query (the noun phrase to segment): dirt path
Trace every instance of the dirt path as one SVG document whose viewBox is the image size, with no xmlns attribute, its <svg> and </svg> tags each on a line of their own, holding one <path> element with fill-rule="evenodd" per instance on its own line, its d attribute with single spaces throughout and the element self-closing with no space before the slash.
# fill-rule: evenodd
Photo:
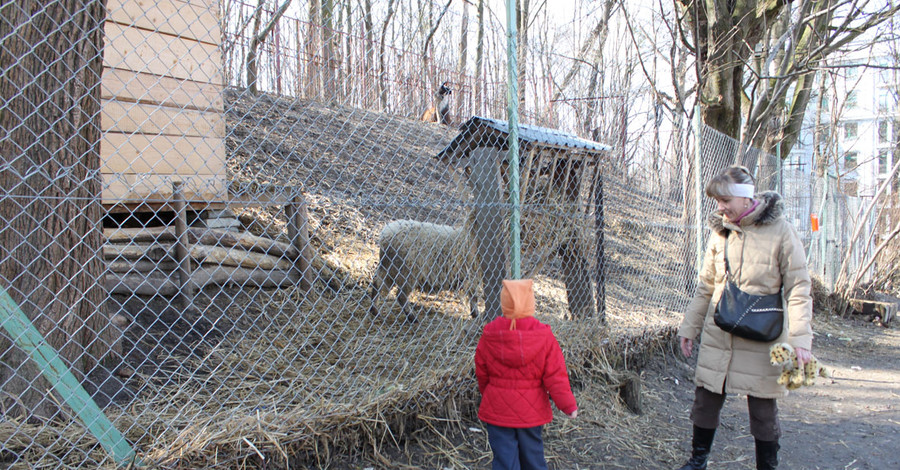
<svg viewBox="0 0 900 470">
<path fill-rule="evenodd" d="M 814 348 L 820 359 L 834 368 L 834 379 L 796 394 L 783 401 L 782 409 L 785 449 L 783 461 L 786 469 L 900 469 L 900 330 L 875 327 L 840 329 L 833 326 L 821 336 Z"/>
<path fill-rule="evenodd" d="M 848 320 L 834 319 L 829 322 L 818 322 L 813 354 L 834 370 L 834 379 L 820 379 L 815 387 L 801 389 L 779 402 L 783 433 L 780 468 L 793 470 L 870 469 L 900 469 L 900 328 L 886 329 L 856 319 Z M 674 416 L 674 427 L 681 431 L 683 437 L 678 445 L 686 456 L 689 451 L 689 435 L 690 423 L 687 418 L 692 396 L 691 369 L 694 365 L 678 360 L 663 367 L 658 363 L 644 371 L 644 378 L 649 394 L 657 394 L 663 399 L 652 402 L 656 407 L 648 411 L 651 420 L 661 423 Z M 749 433 L 745 398 L 730 397 L 726 403 L 709 468 L 722 469 L 755 469 L 752 437 Z M 645 468 L 668 468 L 658 461 Z"/>
</svg>

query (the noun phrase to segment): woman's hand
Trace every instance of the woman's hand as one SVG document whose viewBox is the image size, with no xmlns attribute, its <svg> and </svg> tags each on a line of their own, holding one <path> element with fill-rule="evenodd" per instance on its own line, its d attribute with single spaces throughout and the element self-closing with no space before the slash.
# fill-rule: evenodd
<svg viewBox="0 0 900 470">
<path fill-rule="evenodd" d="M 693 340 L 685 337 L 679 337 L 681 351 L 685 357 L 691 357 L 692 353 L 693 345 Z"/>
<path fill-rule="evenodd" d="M 811 361 L 812 355 L 810 351 L 804 348 L 796 347 L 795 350 L 799 366 L 801 368 L 807 363 Z"/>
</svg>

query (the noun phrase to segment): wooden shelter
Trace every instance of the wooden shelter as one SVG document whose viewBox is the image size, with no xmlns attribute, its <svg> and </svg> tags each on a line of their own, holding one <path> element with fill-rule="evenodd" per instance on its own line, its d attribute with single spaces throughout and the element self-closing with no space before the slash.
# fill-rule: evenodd
<svg viewBox="0 0 900 470">
<path fill-rule="evenodd" d="M 520 202 L 522 206 L 522 233 L 523 255 L 532 258 L 533 271 L 538 269 L 551 256 L 560 255 L 571 318 L 584 318 L 605 310 L 603 268 L 603 215 L 600 158 L 612 151 L 611 147 L 556 130 L 520 124 L 518 131 L 520 154 Z M 474 116 L 460 126 L 460 133 L 434 158 L 463 170 L 473 195 L 475 211 L 475 234 L 482 266 L 487 315 L 499 314 L 499 294 L 502 280 L 508 271 L 504 238 L 508 210 L 504 205 L 509 199 L 507 188 L 509 126 L 507 122 Z M 593 250 L 597 263 L 591 263 L 589 257 Z M 595 280 L 597 285 L 596 303 L 593 288 Z"/>
<path fill-rule="evenodd" d="M 227 192 L 224 137 L 225 133 L 222 62 L 220 48 L 221 39 L 216 0 L 109 0 L 105 35 L 104 68 L 102 80 L 102 111 L 101 172 L 104 179 L 102 201 L 107 210 L 132 210 L 138 205 L 149 211 L 165 205 L 173 193 L 173 183 L 182 182 L 185 199 L 205 208 L 225 199 Z"/>
</svg>

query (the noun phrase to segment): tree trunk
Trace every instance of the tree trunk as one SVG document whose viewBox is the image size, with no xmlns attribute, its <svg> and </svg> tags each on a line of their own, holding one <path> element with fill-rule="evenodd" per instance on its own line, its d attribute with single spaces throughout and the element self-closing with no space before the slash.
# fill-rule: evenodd
<svg viewBox="0 0 900 470">
<path fill-rule="evenodd" d="M 478 5 L 478 26 L 475 65 L 475 71 L 474 80 L 475 78 L 474 114 L 482 114 L 483 96 L 484 92 L 483 88 L 484 78 L 483 74 L 484 72 L 483 62 L 484 56 L 484 35 L 485 31 L 484 10 L 484 0 L 479 0 Z"/>
<path fill-rule="evenodd" d="M 307 86 L 306 97 L 309 99 L 319 99 L 322 88 L 322 75 L 319 66 L 320 60 L 317 58 L 322 47 L 320 40 L 319 26 L 321 23 L 321 0 L 310 0 L 308 7 L 307 36 L 305 45 L 307 65 Z"/>
<path fill-rule="evenodd" d="M 100 216 L 100 80 L 102 69 L 102 47 L 106 5 L 104 0 L 22 0 L 4 3 L 0 11 L 0 63 L 11 64 L 0 77 L 0 93 L 4 98 L 4 112 L 0 114 L 0 126 L 6 133 L 0 144 L 5 165 L 0 172 L 0 187 L 6 196 L 0 209 L 0 282 L 76 376 L 82 378 L 100 361 L 106 362 L 119 353 L 116 333 L 103 309 L 105 297 L 102 276 Z M 37 368 L 3 330 L 0 334 L 0 394 L 4 411 L 9 415 L 50 418 L 58 411 L 54 400 L 45 393 L 50 387 Z"/>
<path fill-rule="evenodd" d="M 459 55 L 457 66 L 457 77 L 464 77 L 466 70 L 467 51 L 468 45 L 467 41 L 468 37 L 469 7 L 469 2 L 463 2 L 463 11 L 460 29 Z"/>
<path fill-rule="evenodd" d="M 358 34 L 354 29 L 355 24 L 351 7 L 351 2 L 347 0 L 344 6 L 344 12 L 343 16 L 346 23 L 345 30 L 346 34 L 342 35 L 344 46 L 342 54 L 344 77 L 339 77 L 338 81 L 344 90 L 341 94 L 341 103 L 354 104 L 354 97 L 358 95 L 354 82 L 355 78 L 353 71 L 355 65 L 353 52 Z M 356 107 L 361 107 L 358 100 L 355 100 Z"/>
<path fill-rule="evenodd" d="M 705 74 L 701 87 L 701 114 L 703 122 L 726 135 L 735 138 L 739 137 L 741 117 L 741 88 L 744 68 L 743 61 L 734 53 L 742 39 L 734 36 L 734 25 L 731 17 L 721 1 L 715 1 L 710 9 L 704 12 L 707 25 L 707 35 L 701 47 L 705 47 L 706 53 L 701 58 Z"/>
<path fill-rule="evenodd" d="M 394 4 L 394 0 L 388 0 L 388 11 L 382 26 L 381 36 L 379 46 L 379 75 L 378 79 L 382 109 L 385 112 L 389 110 L 388 93 L 386 78 L 387 71 L 385 61 L 385 51 L 387 36 L 387 32 L 393 15 L 395 11 Z"/>
<path fill-rule="evenodd" d="M 365 55 L 366 59 L 365 64 L 361 69 L 365 72 L 374 69 L 375 64 L 374 53 L 375 52 L 374 45 L 374 24 L 372 16 L 372 0 L 363 0 L 363 22 L 365 38 Z M 364 83 L 361 85 L 367 89 L 363 95 L 368 102 L 368 78 L 364 78 Z"/>
<path fill-rule="evenodd" d="M 685 9 L 689 31 L 694 37 L 699 62 L 701 115 L 703 122 L 713 128 L 735 139 L 739 139 L 741 127 L 744 65 L 750 58 L 773 19 L 778 15 L 784 4 L 781 0 L 763 4 L 756 1 L 737 3 L 730 0 L 709 0 L 700 4 L 693 0 L 679 0 Z"/>
<path fill-rule="evenodd" d="M 254 19 L 254 33 L 249 45 L 249 50 L 247 60 L 247 75 L 248 89 L 252 94 L 256 94 L 258 90 L 258 66 L 257 62 L 258 56 L 258 48 L 266 39 L 268 35 L 274 28 L 289 6 L 292 0 L 286 0 L 275 12 L 270 20 L 260 32 L 261 13 L 264 6 L 265 0 L 260 0 Z"/>
<path fill-rule="evenodd" d="M 527 68 L 528 34 L 528 18 L 530 11 L 530 4 L 529 0 L 516 0 L 518 38 L 517 43 L 517 96 L 520 115 L 525 109 L 525 81 Z"/>
<path fill-rule="evenodd" d="M 433 24 L 425 40 L 423 50 L 423 64 L 426 75 L 427 76 L 429 69 L 429 61 L 430 57 L 428 52 L 431 44 L 436 33 L 441 24 L 442 20 L 447 12 L 453 0 L 448 0 L 447 4 L 443 8 L 440 14 Z M 445 81 L 442 76 L 440 81 Z"/>
<path fill-rule="evenodd" d="M 557 88 L 552 97 L 551 102 L 558 100 L 572 82 L 580 68 L 586 60 L 587 55 L 593 48 L 595 56 L 602 56 L 602 50 L 605 45 L 606 38 L 608 33 L 608 23 L 612 13 L 618 3 L 613 0 L 606 0 L 604 3 L 602 13 L 595 26 L 587 38 L 583 41 L 576 60 L 572 61 L 572 65 L 564 77 L 562 84 Z"/>
<path fill-rule="evenodd" d="M 263 8 L 265 4 L 265 0 L 259 0 L 259 3 L 253 15 L 253 28 L 252 37 L 246 60 L 246 71 L 247 89 L 252 94 L 257 94 L 257 89 L 258 66 L 257 61 L 257 46 L 255 39 L 258 35 L 261 23 L 261 17 Z"/>
<path fill-rule="evenodd" d="M 333 103 L 336 97 L 335 91 L 336 89 L 335 76 L 336 66 L 334 42 L 335 42 L 334 27 L 334 6 L 332 0 L 322 0 L 322 23 L 321 27 L 323 48 L 324 80 L 323 101 L 327 103 Z"/>
</svg>

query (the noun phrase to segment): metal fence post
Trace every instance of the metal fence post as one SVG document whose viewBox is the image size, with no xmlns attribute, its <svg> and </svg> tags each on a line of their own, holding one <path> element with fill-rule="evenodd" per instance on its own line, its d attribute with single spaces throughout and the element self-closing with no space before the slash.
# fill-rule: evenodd
<svg viewBox="0 0 900 470">
<path fill-rule="evenodd" d="M 120 465 L 129 465 L 139 463 L 136 453 L 127 440 L 110 421 L 84 389 L 53 348 L 45 340 L 19 306 L 4 289 L 0 287 L 0 324 L 16 342 L 37 364 L 41 372 L 59 396 L 72 410 L 78 418 L 98 441 L 106 452 Z"/>
<path fill-rule="evenodd" d="M 702 174 L 701 169 L 702 127 L 699 103 L 695 109 L 695 119 L 694 123 L 695 131 L 695 153 L 694 157 L 695 179 L 694 195 L 695 197 L 695 226 L 696 248 L 696 260 L 695 264 L 698 281 L 702 268 L 702 260 L 703 252 L 701 227 L 702 221 L 701 208 L 702 210 L 702 195 L 701 182 Z"/>
<path fill-rule="evenodd" d="M 518 90 L 517 49 L 516 2 L 507 0 L 507 56 L 508 70 L 507 99 L 509 132 L 508 136 L 509 186 L 509 200 L 511 204 L 510 225 L 510 257 L 511 271 L 510 276 L 513 280 L 521 278 L 521 213 L 519 193 L 519 154 L 518 131 Z"/>
</svg>

